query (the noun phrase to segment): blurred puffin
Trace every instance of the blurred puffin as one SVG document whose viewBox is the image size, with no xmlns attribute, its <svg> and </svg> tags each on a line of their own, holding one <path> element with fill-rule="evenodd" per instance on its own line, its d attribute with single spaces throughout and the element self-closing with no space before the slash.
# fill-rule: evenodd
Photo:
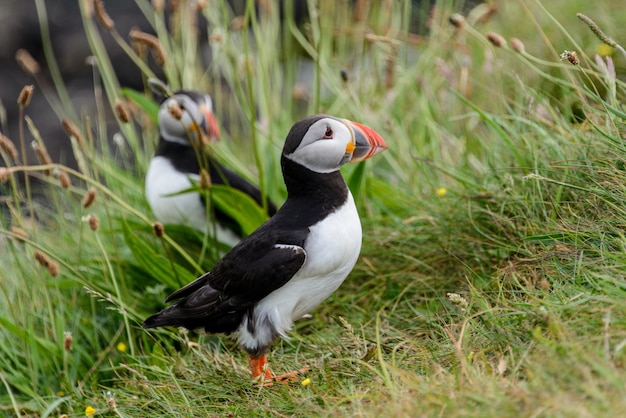
<svg viewBox="0 0 626 418">
<path fill-rule="evenodd" d="M 275 377 L 267 365 L 266 352 L 273 341 L 286 334 L 296 320 L 302 317 L 322 302 L 338 288 L 353 268 L 360 253 L 362 237 L 361 224 L 353 198 L 339 170 L 344 163 L 362 161 L 386 149 L 387 145 L 379 134 L 364 125 L 326 115 L 314 115 L 297 122 L 290 130 L 282 151 L 281 164 L 288 195 L 287 200 L 275 215 L 249 236 L 240 242 L 217 263 L 213 269 L 168 297 L 166 301 L 179 301 L 145 320 L 143 327 L 180 326 L 190 329 L 202 328 L 211 333 L 237 333 L 239 343 L 247 353 L 253 377 L 262 379 L 267 383 L 292 377 L 298 372 Z"/>
<path fill-rule="evenodd" d="M 217 207 L 213 208 L 216 222 L 207 218 L 206 200 L 198 193 L 175 194 L 192 187 L 192 179 L 198 183 L 201 168 L 206 168 L 212 184 L 224 184 L 244 192 L 262 206 L 262 197 L 259 189 L 202 151 L 204 144 L 219 139 L 219 129 L 213 114 L 213 108 L 210 96 L 193 91 L 181 90 L 164 99 L 158 112 L 159 132 L 160 136 L 156 152 L 150 163 L 147 173 L 145 184 L 146 197 L 157 220 L 165 224 L 183 224 L 205 232 L 209 231 L 219 241 L 233 246 L 243 238 L 238 223 Z M 267 207 L 270 217 L 276 212 L 275 206 L 268 200 Z"/>
</svg>

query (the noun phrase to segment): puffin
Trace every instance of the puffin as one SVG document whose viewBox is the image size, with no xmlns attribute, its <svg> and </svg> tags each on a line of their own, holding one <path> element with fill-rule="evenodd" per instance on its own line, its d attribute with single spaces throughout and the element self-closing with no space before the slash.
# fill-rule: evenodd
<svg viewBox="0 0 626 418">
<path fill-rule="evenodd" d="M 362 161 L 386 149 L 388 145 L 376 131 L 359 123 L 327 115 L 317 114 L 296 122 L 288 133 L 281 155 L 281 166 L 288 197 L 276 214 L 225 254 L 211 270 L 169 296 L 165 302 L 176 301 L 158 313 L 146 319 L 142 326 L 147 329 L 166 326 L 183 327 L 190 330 L 203 329 L 209 333 L 233 333 L 238 336 L 238 343 L 247 354 L 252 376 L 266 385 L 295 379 L 299 370 L 276 377 L 267 364 L 267 353 L 271 344 L 280 337 L 286 337 L 294 322 L 306 315 L 326 299 L 342 284 L 357 262 L 362 244 L 362 229 L 354 199 L 340 172 L 340 167 L 346 163 Z"/>
<path fill-rule="evenodd" d="M 198 192 L 179 193 L 194 186 L 192 181 L 198 183 L 200 178 L 200 171 L 203 167 L 209 174 L 211 183 L 230 186 L 248 195 L 261 206 L 263 205 L 261 192 L 258 188 L 219 162 L 212 156 L 202 152 L 204 145 L 220 138 L 218 125 L 214 116 L 211 96 L 194 91 L 182 90 L 173 93 L 162 101 L 158 114 L 159 138 L 157 149 L 149 165 L 145 181 L 145 193 L 151 209 L 157 220 L 162 223 L 187 225 L 204 233 L 208 232 L 219 241 L 231 247 L 242 239 L 242 231 L 237 222 L 217 207 L 211 211 L 207 210 L 205 197 Z M 267 199 L 268 216 L 272 216 L 276 211 L 275 205 Z M 215 215 L 215 220 L 206 217 L 211 213 Z"/>
</svg>

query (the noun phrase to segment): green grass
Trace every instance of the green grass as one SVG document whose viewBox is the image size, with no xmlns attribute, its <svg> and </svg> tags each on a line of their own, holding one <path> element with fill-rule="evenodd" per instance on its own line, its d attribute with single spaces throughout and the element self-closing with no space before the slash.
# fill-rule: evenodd
<svg viewBox="0 0 626 418">
<path fill-rule="evenodd" d="M 626 208 L 625 85 L 623 80 L 626 57 L 613 50 L 618 79 L 606 74 L 593 58 L 601 43 L 575 15 L 583 11 L 619 43 L 624 41 L 622 3 L 607 0 L 592 10 L 588 1 L 496 1 L 497 13 L 485 16 L 485 5 L 473 10 L 459 31 L 447 22 L 456 2 L 440 0 L 427 37 L 407 36 L 409 0 L 388 7 L 371 1 L 364 20 L 357 23 L 346 2 L 321 2 L 319 15 L 300 28 L 288 19 L 279 30 L 277 9 L 271 7 L 258 22 L 251 6 L 242 20 L 252 31 L 239 31 L 228 8 L 214 1 L 201 11 L 210 24 L 214 64 L 201 68 L 193 19 L 181 8 L 167 27 L 161 12 L 153 13 L 148 2 L 137 0 L 154 24 L 167 58 L 165 69 L 171 88 L 192 88 L 212 93 L 223 128 L 223 140 L 210 150 L 243 175 L 258 182 L 275 202 L 286 198 L 278 159 L 285 135 L 295 120 L 314 112 L 326 112 L 367 124 L 382 134 L 390 149 L 362 166 L 345 167 L 344 174 L 357 198 L 365 232 L 361 259 L 343 286 L 307 319 L 299 321 L 289 338 L 273 344 L 269 359 L 277 373 L 308 366 L 307 381 L 261 389 L 250 381 L 245 355 L 231 338 L 163 330 L 148 333 L 139 327 L 144 318 L 162 308 L 166 295 L 215 263 L 216 251 L 211 239 L 182 228 L 168 227 L 162 239 L 152 234 L 153 219 L 143 195 L 143 177 L 157 137 L 149 104 L 130 92 L 136 111 L 131 124 L 119 123 L 125 146 L 108 146 L 103 114 L 115 99 L 125 98 L 101 46 L 101 37 L 112 36 L 125 43 L 126 34 L 99 32 L 96 21 L 86 15 L 84 21 L 104 88 L 98 115 L 86 115 L 69 108 L 62 85 L 40 92 L 57 99 L 57 113 L 74 121 L 87 139 L 83 147 L 73 140 L 78 171 L 56 164 L 24 168 L 1 153 L 13 177 L 0 188 L 9 198 L 0 229 L 0 409 L 5 415 L 84 416 L 87 405 L 96 409 L 97 416 L 540 416 L 623 416 L 626 357 Z M 525 53 L 494 46 L 484 37 L 489 30 L 524 41 Z M 31 199 L 32 187 L 17 184 L 17 174 L 25 170 L 44 181 L 45 199 Z M 215 190 L 216 197 L 241 204 L 245 220 L 257 211 L 226 190 Z M 36 249 L 59 265 L 56 277 L 34 259 Z M 81 200 L 89 187 L 98 190 L 95 204 L 84 209 Z M 581 62 L 576 66 L 558 58 L 563 50 L 575 50 Z M 58 187 L 60 170 L 73 177 L 70 189 Z M 310 81 L 299 81 L 297 71 L 307 65 L 314 71 Z M 89 229 L 88 215 L 98 216 L 99 230 Z M 136 61 L 152 60 L 148 53 L 135 56 Z M 24 240 L 15 226 L 29 233 Z"/>
</svg>

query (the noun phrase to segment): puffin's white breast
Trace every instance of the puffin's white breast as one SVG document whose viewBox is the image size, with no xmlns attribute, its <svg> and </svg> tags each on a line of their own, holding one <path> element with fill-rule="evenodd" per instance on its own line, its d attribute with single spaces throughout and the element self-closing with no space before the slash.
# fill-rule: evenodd
<svg viewBox="0 0 626 418">
<path fill-rule="evenodd" d="M 255 308 L 254 320 L 258 325 L 254 336 L 247 331 L 246 320 L 239 329 L 239 341 L 245 347 L 255 347 L 269 344 L 272 338 L 271 331 L 262 325 L 267 319 L 271 322 L 276 332 L 284 336 L 295 321 L 316 307 L 333 293 L 341 284 L 352 270 L 358 258 L 361 249 L 362 233 L 360 221 L 352 195 L 349 193 L 346 203 L 336 211 L 310 228 L 310 233 L 305 242 L 304 246 L 307 256 L 305 263 L 291 280 L 259 302 Z"/>
<path fill-rule="evenodd" d="M 198 180 L 199 176 L 195 174 L 183 173 L 175 169 L 169 160 L 162 156 L 155 156 L 150 163 L 146 177 L 146 197 L 155 216 L 159 221 L 165 224 L 174 224 L 187 225 L 205 233 L 212 222 L 207 220 L 205 208 L 198 193 L 188 193 L 171 195 L 192 187 L 191 179 Z M 234 246 L 240 239 L 232 231 L 217 225 L 216 236 L 219 241 Z"/>
</svg>

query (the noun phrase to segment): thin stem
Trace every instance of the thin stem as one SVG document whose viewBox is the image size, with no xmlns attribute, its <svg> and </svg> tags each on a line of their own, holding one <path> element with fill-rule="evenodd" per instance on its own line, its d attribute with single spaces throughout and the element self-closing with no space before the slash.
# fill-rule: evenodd
<svg viewBox="0 0 626 418">
<path fill-rule="evenodd" d="M 38 20 L 40 24 L 40 28 L 43 50 L 49 70 L 58 94 L 65 110 L 72 118 L 76 118 L 77 116 L 74 110 L 69 94 L 63 81 L 59 67 L 55 57 L 51 41 L 48 24 L 47 14 L 45 6 L 45 0 L 35 0 L 37 12 Z"/>
<path fill-rule="evenodd" d="M 255 163 L 257 167 L 259 180 L 259 187 L 261 191 L 262 205 L 264 211 L 267 212 L 268 204 L 264 188 L 264 172 L 262 159 L 260 153 L 256 128 L 256 111 L 255 100 L 254 83 L 251 66 L 249 60 L 250 55 L 249 40 L 249 36 L 248 31 L 244 31 L 243 39 L 244 55 L 246 58 L 245 66 L 248 97 L 248 111 L 253 149 L 253 153 L 255 158 Z M 244 17 L 244 28 L 249 27 L 250 19 L 256 19 L 254 1 L 248 0 L 246 4 L 246 9 Z"/>
</svg>

